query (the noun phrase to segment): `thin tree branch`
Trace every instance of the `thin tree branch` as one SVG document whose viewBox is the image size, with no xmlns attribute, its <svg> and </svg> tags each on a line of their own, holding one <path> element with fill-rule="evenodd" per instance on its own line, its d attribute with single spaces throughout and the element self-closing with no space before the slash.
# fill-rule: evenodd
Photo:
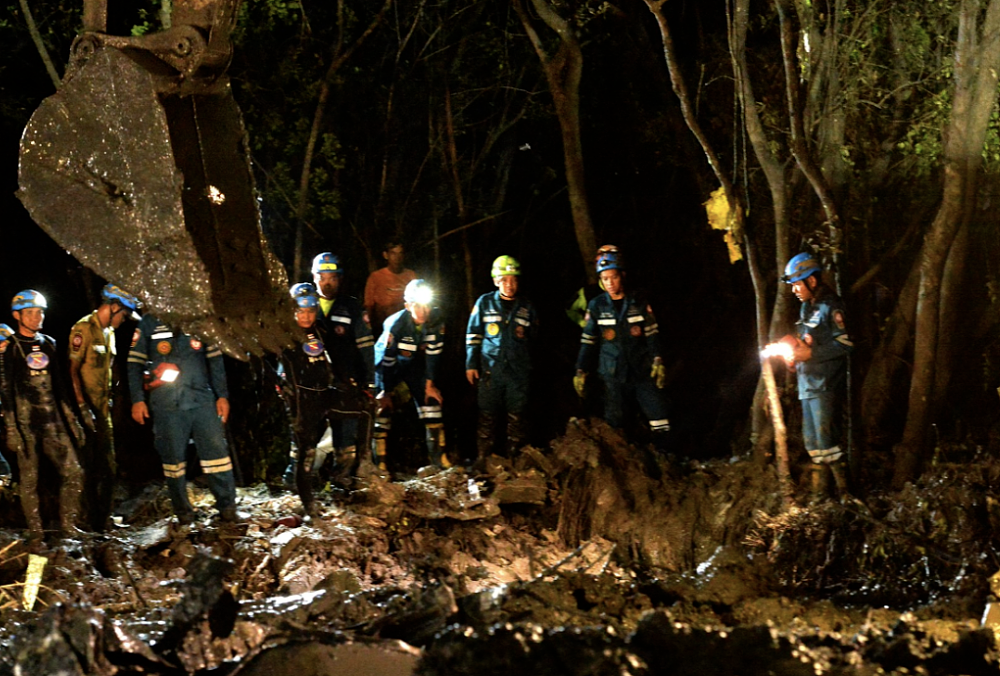
<svg viewBox="0 0 1000 676">
<path fill-rule="evenodd" d="M 24 15 L 29 33 L 44 64 L 47 72 L 55 88 L 58 89 L 61 83 L 61 79 L 55 67 L 31 13 L 27 0 L 19 0 L 20 7 Z"/>
</svg>

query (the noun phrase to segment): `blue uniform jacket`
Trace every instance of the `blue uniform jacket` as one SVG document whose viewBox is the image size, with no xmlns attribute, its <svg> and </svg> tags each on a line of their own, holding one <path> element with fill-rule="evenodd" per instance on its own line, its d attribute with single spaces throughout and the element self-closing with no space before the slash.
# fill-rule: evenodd
<svg viewBox="0 0 1000 676">
<path fill-rule="evenodd" d="M 338 378 L 345 380 L 354 380 L 355 384 L 362 388 L 373 382 L 374 368 L 373 350 L 375 342 L 367 313 L 357 299 L 349 296 L 336 296 L 328 313 L 323 313 L 322 304 L 317 308 L 320 322 L 326 331 L 327 349 L 333 362 L 334 371 Z"/>
<path fill-rule="evenodd" d="M 649 377 L 654 358 L 662 356 L 660 347 L 658 325 L 650 305 L 627 293 L 621 304 L 621 310 L 616 313 L 615 304 L 606 291 L 591 300 L 588 306 L 576 368 L 585 372 L 591 372 L 596 357 L 598 364 L 597 373 L 606 379 L 622 382 Z"/>
<path fill-rule="evenodd" d="M 527 382 L 531 369 L 530 345 L 537 331 L 537 315 L 530 301 L 518 297 L 506 303 L 501 300 L 499 290 L 483 295 L 476 301 L 468 321 L 466 337 L 466 368 L 491 373 L 496 376 Z"/>
<path fill-rule="evenodd" d="M 375 346 L 375 360 L 376 366 L 375 379 L 376 389 L 390 392 L 401 382 L 406 382 L 411 390 L 422 395 L 426 380 L 436 381 L 444 342 L 444 326 L 440 309 L 434 308 L 424 325 L 417 327 L 410 313 L 404 309 L 385 319 L 383 332 Z"/>
<path fill-rule="evenodd" d="M 853 348 L 845 323 L 843 301 L 823 286 L 812 301 L 803 302 L 800 309 L 800 318 L 797 324 L 798 337 L 812 348 L 812 357 L 809 361 L 796 363 L 799 400 L 811 398 L 822 392 L 832 391 L 840 387 L 846 379 L 847 359 Z"/>
<path fill-rule="evenodd" d="M 327 344 L 327 334 L 319 322 L 306 331 L 304 340 L 296 340 L 293 347 L 285 349 L 278 358 L 278 374 L 290 385 L 309 390 L 322 391 L 333 386 L 336 378 Z"/>
<path fill-rule="evenodd" d="M 153 411 L 189 410 L 214 403 L 218 398 L 229 398 L 222 353 L 217 347 L 207 346 L 198 339 L 163 324 L 151 314 L 145 314 L 139 322 L 134 334 L 128 358 L 128 377 L 132 403 L 144 402 L 143 371 L 151 372 L 160 364 L 165 362 L 177 365 L 180 375 L 173 383 L 167 383 L 149 391 L 149 405 Z"/>
</svg>

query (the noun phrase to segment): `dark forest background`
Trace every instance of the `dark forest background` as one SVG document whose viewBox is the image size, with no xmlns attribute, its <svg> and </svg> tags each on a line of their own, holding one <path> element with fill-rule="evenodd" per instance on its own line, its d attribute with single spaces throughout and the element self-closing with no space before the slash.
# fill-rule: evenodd
<svg viewBox="0 0 1000 676">
<path fill-rule="evenodd" d="M 801 250 L 814 250 L 832 270 L 827 280 L 842 289 L 857 350 L 852 360 L 852 467 L 871 486 L 913 478 L 943 437 L 967 449 L 998 449 L 991 434 L 997 408 L 998 180 L 1000 164 L 995 78 L 975 79 L 1000 65 L 998 0 L 867 2 L 580 0 L 243 0 L 229 74 L 248 129 L 265 234 L 293 281 L 305 280 L 312 255 L 330 249 L 345 259 L 347 291 L 359 296 L 387 238 L 403 239 L 410 267 L 436 282 L 449 318 L 451 371 L 443 390 L 455 440 L 468 453 L 474 397 L 462 378 L 462 339 L 468 310 L 478 295 L 492 289 L 488 265 L 499 254 L 515 255 L 523 264 L 522 291 L 540 307 L 543 324 L 533 409 L 539 443 L 561 432 L 568 417 L 585 413 L 570 384 L 580 331 L 564 313 L 590 273 L 580 213 L 588 215 L 594 244 L 615 243 L 627 254 L 629 285 L 646 293 L 657 315 L 667 355 L 677 452 L 695 459 L 765 453 L 771 441 L 757 393 L 759 343 L 791 331 L 798 305 L 779 279 L 784 260 Z M 5 0 L 0 18 L 0 238 L 0 299 L 30 286 L 51 299 L 45 331 L 64 343 L 70 324 L 95 306 L 102 281 L 84 269 L 34 225 L 16 198 L 18 140 L 31 112 L 55 87 L 27 30 L 26 5 L 58 70 L 81 23 L 78 0 Z M 257 449 L 283 444 L 276 411 L 259 364 L 232 361 L 234 429 L 244 466 L 263 472 Z M 112 34 L 158 31 L 163 4 L 151 1 L 110 4 Z M 579 66 L 579 156 L 567 154 L 565 109 L 554 106 L 553 87 Z M 729 233 L 744 259 L 733 264 L 721 231 L 710 229 L 703 204 L 721 184 L 730 195 Z M 119 408 L 119 456 L 152 458 L 152 450 Z M 785 408 L 796 430 L 797 401 L 788 398 Z M 130 326 L 119 337 L 119 353 L 127 351 Z M 584 204 L 571 178 L 584 176 Z"/>
</svg>

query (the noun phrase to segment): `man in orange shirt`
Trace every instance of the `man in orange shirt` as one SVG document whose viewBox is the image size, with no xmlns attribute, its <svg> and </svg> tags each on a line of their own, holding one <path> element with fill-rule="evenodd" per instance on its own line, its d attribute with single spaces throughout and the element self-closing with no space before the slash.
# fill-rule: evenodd
<svg viewBox="0 0 1000 676">
<path fill-rule="evenodd" d="M 416 277 L 415 271 L 404 267 L 404 248 L 401 242 L 389 240 L 383 251 L 383 256 L 387 262 L 387 266 L 369 274 L 364 295 L 364 306 L 369 315 L 373 332 L 377 336 L 382 334 L 384 319 L 404 308 L 403 294 L 406 285 Z"/>
</svg>

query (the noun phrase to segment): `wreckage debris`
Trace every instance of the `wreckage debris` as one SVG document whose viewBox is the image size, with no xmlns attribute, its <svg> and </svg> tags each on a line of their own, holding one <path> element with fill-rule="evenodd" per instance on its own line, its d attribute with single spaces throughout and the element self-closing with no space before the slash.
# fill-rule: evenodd
<svg viewBox="0 0 1000 676">
<path fill-rule="evenodd" d="M 578 421 L 547 451 L 493 464 L 495 470 L 473 477 L 458 469 L 391 484 L 374 477 L 349 494 L 320 492 L 321 515 L 310 521 L 287 519 L 298 503 L 294 495 L 260 486 L 239 491 L 246 523 L 227 527 L 205 520 L 181 528 L 172 522 L 165 497 L 150 491 L 114 536 L 87 536 L 48 550 L 35 613 L 18 610 L 19 594 L 8 595 L 0 631 L 0 673 L 293 674 L 323 673 L 362 661 L 387 673 L 732 674 L 996 673 L 1000 664 L 992 629 L 979 627 L 992 567 L 980 534 L 992 532 L 991 510 L 976 507 L 996 498 L 988 470 L 936 475 L 892 499 L 868 495 L 868 511 L 840 502 L 789 511 L 766 490 L 772 470 L 746 462 L 693 464 L 659 457 L 658 480 L 644 468 L 648 460 L 604 425 Z M 896 607 L 838 605 L 864 577 L 868 593 L 886 594 L 894 576 L 923 570 L 895 593 Z M 496 496 L 506 481 L 517 487 L 523 478 L 546 484 L 545 502 L 501 502 Z M 15 544 L 0 570 L 19 593 L 27 566 L 27 555 Z M 208 515 L 207 493 L 193 488 L 195 508 Z M 915 556 L 903 567 L 914 547 L 924 547 L 926 562 Z M 456 516 L 464 508 L 478 518 Z"/>
</svg>

